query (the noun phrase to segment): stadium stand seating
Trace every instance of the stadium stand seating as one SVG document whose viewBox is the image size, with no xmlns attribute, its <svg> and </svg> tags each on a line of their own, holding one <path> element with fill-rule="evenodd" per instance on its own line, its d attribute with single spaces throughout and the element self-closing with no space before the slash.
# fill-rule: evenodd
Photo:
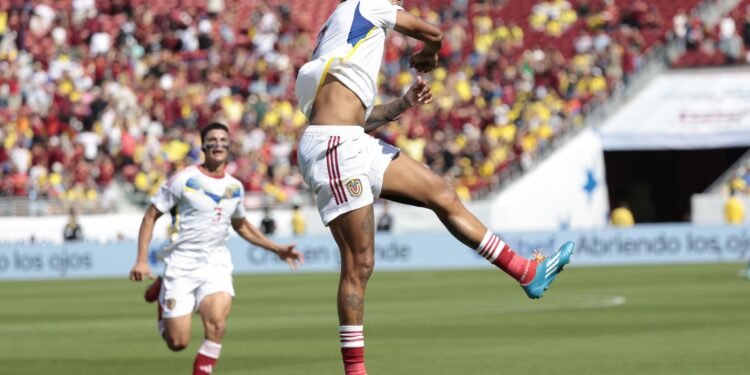
<svg viewBox="0 0 750 375">
<path fill-rule="evenodd" d="M 5 125 L 0 128 L 0 196 L 52 198 L 70 202 L 112 200 L 111 185 L 122 186 L 132 199 L 143 204 L 170 172 L 199 160 L 200 150 L 194 129 L 212 119 L 228 122 L 233 131 L 235 160 L 229 170 L 244 182 L 252 206 L 291 203 L 307 197 L 295 160 L 295 140 L 306 119 L 294 108 L 293 83 L 296 70 L 309 55 L 317 30 L 338 1 L 183 0 L 39 1 L 24 9 L 24 0 L 0 0 L 0 119 Z M 670 36 L 674 14 L 694 8 L 699 0 L 610 1 L 594 0 L 513 1 L 509 0 L 432 0 L 422 3 L 406 3 L 408 10 L 443 26 L 447 39 L 441 55 L 442 67 L 431 76 L 436 99 L 432 106 L 407 113 L 400 122 L 383 128 L 377 135 L 397 145 L 411 156 L 452 179 L 463 199 L 480 198 L 498 188 L 510 173 L 520 173 L 564 135 L 580 126 L 587 111 L 627 82 L 638 69 L 638 57 Z M 392 32 L 381 79 L 381 95 L 385 101 L 400 95 L 413 80 L 403 59 L 419 47 Z M 95 4 L 92 10 L 81 5 Z"/>
</svg>

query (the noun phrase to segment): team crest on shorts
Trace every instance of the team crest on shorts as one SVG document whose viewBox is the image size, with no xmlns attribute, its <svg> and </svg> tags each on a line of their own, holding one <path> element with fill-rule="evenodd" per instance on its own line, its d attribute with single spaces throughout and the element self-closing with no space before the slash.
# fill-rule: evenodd
<svg viewBox="0 0 750 375">
<path fill-rule="evenodd" d="M 362 193 L 362 185 L 360 179 L 356 178 L 358 179 L 354 179 L 347 181 L 346 186 L 351 196 L 356 197 L 360 196 Z"/>
<path fill-rule="evenodd" d="M 170 310 L 174 308 L 176 304 L 176 299 L 172 298 L 168 298 L 167 300 L 166 298 L 165 304 L 167 309 Z"/>
</svg>

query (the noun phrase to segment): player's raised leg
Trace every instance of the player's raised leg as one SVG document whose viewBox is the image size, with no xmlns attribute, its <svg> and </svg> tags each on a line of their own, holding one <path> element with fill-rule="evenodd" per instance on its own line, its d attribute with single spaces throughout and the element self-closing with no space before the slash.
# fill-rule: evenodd
<svg viewBox="0 0 750 375">
<path fill-rule="evenodd" d="M 568 262 L 573 250 L 573 243 L 567 243 L 548 260 L 536 253 L 534 259 L 527 259 L 516 253 L 501 239 L 495 235 L 470 212 L 466 209 L 449 183 L 428 168 L 403 153 L 391 162 L 385 172 L 381 197 L 393 200 L 426 207 L 433 211 L 453 236 L 463 243 L 476 251 L 490 262 L 507 273 L 521 284 L 530 298 L 540 298 L 549 285 Z"/>
<path fill-rule="evenodd" d="M 329 226 L 334 237 L 339 247 L 341 255 L 341 269 L 337 303 L 340 326 L 340 339 L 342 356 L 346 375 L 367 375 L 364 360 L 364 342 L 363 327 L 365 295 L 367 283 L 373 271 L 374 265 L 374 216 L 372 204 L 366 206 L 342 215 L 331 222 Z"/>
<path fill-rule="evenodd" d="M 206 375 L 211 374 L 220 355 L 222 346 L 221 344 L 225 331 L 226 322 L 231 309 L 232 296 L 224 291 L 206 296 L 201 303 L 199 308 L 199 312 L 202 318 L 205 331 L 204 341 L 198 351 L 194 363 L 193 375 Z"/>
</svg>

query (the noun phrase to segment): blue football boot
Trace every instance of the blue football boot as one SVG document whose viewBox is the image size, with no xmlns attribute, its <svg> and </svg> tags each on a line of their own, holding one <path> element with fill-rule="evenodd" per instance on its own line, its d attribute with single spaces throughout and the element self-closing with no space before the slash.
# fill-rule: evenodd
<svg viewBox="0 0 750 375">
<path fill-rule="evenodd" d="M 560 248 L 552 257 L 548 258 L 541 256 L 540 254 L 536 255 L 537 264 L 535 277 L 529 283 L 522 286 L 529 298 L 536 299 L 540 299 L 549 286 L 556 277 L 570 261 L 570 258 L 574 251 L 575 243 L 568 241 L 560 247 Z"/>
</svg>

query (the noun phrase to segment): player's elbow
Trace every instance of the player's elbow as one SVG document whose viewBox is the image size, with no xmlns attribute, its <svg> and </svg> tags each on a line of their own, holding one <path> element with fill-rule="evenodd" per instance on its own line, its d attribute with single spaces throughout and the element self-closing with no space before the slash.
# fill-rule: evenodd
<svg viewBox="0 0 750 375">
<path fill-rule="evenodd" d="M 237 233 L 241 233 L 243 229 L 245 222 L 245 220 L 244 219 L 238 220 L 240 219 L 232 219 L 231 222 L 232 227 Z"/>
<path fill-rule="evenodd" d="M 404 11 L 399 11 L 397 14 L 395 30 L 410 37 L 429 43 L 441 43 L 443 39 L 443 34 L 439 27 L 416 17 Z"/>
<path fill-rule="evenodd" d="M 425 41 L 435 43 L 442 44 L 444 36 L 442 32 L 442 31 L 437 28 L 434 29 L 436 30 L 431 30 L 431 32 L 427 33 L 425 33 L 424 38 Z"/>
<path fill-rule="evenodd" d="M 143 221 L 154 222 L 163 214 L 152 204 L 149 207 L 144 215 Z"/>
<path fill-rule="evenodd" d="M 423 28 L 416 30 L 414 37 L 424 42 L 429 43 L 442 44 L 443 38 L 444 37 L 442 31 L 437 27 L 433 25 L 429 24 L 425 24 Z"/>
</svg>

